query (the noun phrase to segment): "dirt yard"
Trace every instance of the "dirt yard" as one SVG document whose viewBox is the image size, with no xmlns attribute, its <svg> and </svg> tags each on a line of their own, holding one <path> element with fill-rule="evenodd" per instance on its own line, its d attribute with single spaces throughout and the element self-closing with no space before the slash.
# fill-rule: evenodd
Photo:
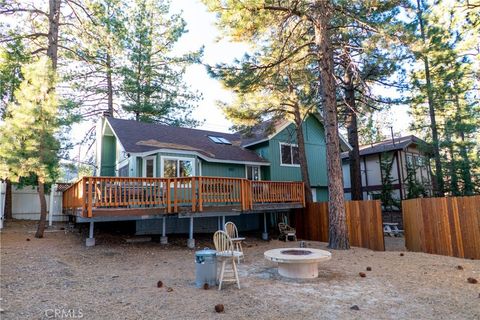
<svg viewBox="0 0 480 320">
<path fill-rule="evenodd" d="M 286 246 L 284 242 L 274 241 L 269 242 L 248 238 L 245 263 L 240 264 L 241 291 L 229 283 L 220 293 L 215 287 L 208 290 L 198 289 L 194 287 L 194 251 L 185 247 L 185 239 L 178 239 L 165 247 L 155 242 L 127 244 L 123 237 L 103 233 L 96 235 L 97 246 L 88 249 L 84 245 L 84 236 L 76 230 L 57 230 L 47 233 L 44 239 L 34 239 L 34 225 L 26 222 L 10 223 L 1 234 L 1 319 L 57 319 L 71 317 L 90 319 L 411 319 L 480 319 L 480 284 L 468 284 L 467 278 L 472 277 L 480 281 L 480 261 L 469 260 L 402 251 L 402 239 L 387 238 L 387 247 L 396 251 L 376 252 L 355 247 L 348 251 L 333 251 L 331 260 L 320 265 L 319 278 L 311 281 L 296 281 L 283 279 L 277 274 L 275 265 L 264 260 L 262 253 L 268 249 Z M 326 243 L 309 242 L 309 247 L 325 249 Z M 225 308 L 225 313 L 215 313 L 214 306 L 221 303 Z M 206 238 L 198 243 L 198 247 L 213 246 Z M 161 288 L 156 288 L 159 280 L 165 285 Z M 367 273 L 365 278 L 360 277 L 359 272 Z M 355 304 L 359 310 L 351 309 Z M 373 271 L 365 271 L 370 266 Z"/>
</svg>

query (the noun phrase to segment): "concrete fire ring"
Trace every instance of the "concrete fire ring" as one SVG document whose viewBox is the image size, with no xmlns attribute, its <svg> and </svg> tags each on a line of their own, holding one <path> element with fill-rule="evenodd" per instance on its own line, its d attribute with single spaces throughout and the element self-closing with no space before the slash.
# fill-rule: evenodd
<svg viewBox="0 0 480 320">
<path fill-rule="evenodd" d="M 331 253 L 327 251 L 318 249 L 308 248 L 279 248 L 266 251 L 264 255 L 267 260 L 278 263 L 278 270 L 279 274 L 287 278 L 306 279 L 310 279 L 318 277 L 318 263 L 331 259 Z"/>
</svg>

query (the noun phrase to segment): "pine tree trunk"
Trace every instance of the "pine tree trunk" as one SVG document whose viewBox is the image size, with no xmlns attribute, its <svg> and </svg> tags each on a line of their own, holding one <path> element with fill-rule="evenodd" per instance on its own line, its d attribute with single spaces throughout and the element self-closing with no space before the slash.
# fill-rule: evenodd
<svg viewBox="0 0 480 320">
<path fill-rule="evenodd" d="M 6 179 L 6 183 L 5 202 L 5 219 L 8 220 L 13 218 L 12 205 L 12 184 L 10 180 L 8 179 Z"/>
<path fill-rule="evenodd" d="M 313 203 L 313 198 L 312 191 L 309 177 L 308 168 L 308 164 L 306 154 L 305 142 L 303 132 L 303 120 L 298 109 L 298 107 L 295 111 L 295 120 L 297 141 L 298 147 L 300 167 L 302 179 L 304 183 L 305 193 L 305 197 L 306 203 Z"/>
<path fill-rule="evenodd" d="M 434 100 L 433 95 L 433 89 L 431 81 L 430 69 L 428 56 L 423 54 L 422 58 L 424 62 L 425 76 L 427 93 L 427 97 L 429 109 L 430 124 L 432 133 L 432 140 L 434 156 L 435 166 L 435 175 L 437 184 L 437 188 L 436 192 L 437 196 L 444 196 L 444 183 L 443 178 L 442 165 L 440 156 L 439 145 L 438 132 L 436 122 L 436 109 Z M 419 22 L 421 35 L 424 45 L 426 42 L 425 29 L 422 16 L 423 12 L 421 4 L 421 0 L 417 0 L 417 14 Z"/>
<path fill-rule="evenodd" d="M 449 154 L 450 154 L 449 168 L 450 176 L 450 189 L 451 195 L 456 196 L 460 195 L 459 194 L 458 178 L 457 173 L 457 163 L 455 159 L 455 154 L 453 144 L 449 137 L 447 137 Z"/>
<path fill-rule="evenodd" d="M 46 224 L 47 212 L 47 205 L 45 197 L 45 193 L 44 182 L 39 179 L 38 184 L 38 191 L 40 203 L 40 218 L 35 236 L 37 238 L 43 238 L 45 228 Z"/>
<path fill-rule="evenodd" d="M 462 106 L 461 106 L 458 93 L 455 93 L 455 98 L 456 112 L 455 116 L 456 126 L 456 134 L 460 141 L 459 148 L 460 158 L 462 159 L 460 167 L 463 184 L 463 195 L 472 195 L 474 187 L 473 186 L 471 172 L 471 165 L 469 157 L 467 148 L 465 144 L 465 134 L 463 130 L 462 119 Z M 455 85 L 457 88 L 457 84 L 455 80 Z"/>
<path fill-rule="evenodd" d="M 336 100 L 336 84 L 334 76 L 333 51 L 328 30 L 329 22 L 331 15 L 331 5 L 329 0 L 317 0 L 315 3 L 315 20 L 314 24 L 315 32 L 315 42 L 317 46 L 320 77 L 319 81 L 322 95 L 322 104 L 325 130 L 326 136 L 327 164 L 329 199 L 329 248 L 336 249 L 349 249 L 349 242 L 344 199 L 343 178 L 340 157 L 340 149 L 338 129 L 337 109 Z"/>
<path fill-rule="evenodd" d="M 53 71 L 57 69 L 58 59 L 58 44 L 59 28 L 60 14 L 61 0 L 49 0 L 49 22 L 48 39 L 47 56 L 51 59 Z"/>
<path fill-rule="evenodd" d="M 462 130 L 459 134 L 461 141 L 461 143 L 459 147 L 460 151 L 460 156 L 462 160 L 461 165 L 461 171 L 462 179 L 464 183 L 463 188 L 463 195 L 473 195 L 473 187 L 471 171 L 471 165 L 467 149 L 465 145 L 465 135 Z"/>
<path fill-rule="evenodd" d="M 345 87 L 346 113 L 346 125 L 349 144 L 353 147 L 349 154 L 349 163 L 351 187 L 351 196 L 352 200 L 363 200 L 360 153 L 359 149 L 358 132 L 355 96 L 353 78 L 353 71 L 350 65 L 350 61 L 347 61 L 346 70 L 344 79 L 345 83 Z M 346 55 L 349 54 L 347 49 Z"/>
<path fill-rule="evenodd" d="M 107 80 L 107 87 L 108 109 L 108 113 L 110 117 L 114 117 L 113 98 L 113 93 L 112 72 L 112 65 L 110 53 L 107 53 L 106 58 L 106 64 L 107 70 L 106 74 Z"/>
</svg>

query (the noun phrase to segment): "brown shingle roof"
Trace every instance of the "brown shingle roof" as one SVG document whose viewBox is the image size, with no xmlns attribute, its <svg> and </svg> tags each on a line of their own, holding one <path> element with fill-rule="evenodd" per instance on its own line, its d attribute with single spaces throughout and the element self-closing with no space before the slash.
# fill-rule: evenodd
<svg viewBox="0 0 480 320">
<path fill-rule="evenodd" d="M 389 139 L 369 145 L 364 145 L 359 147 L 360 151 L 360 156 L 380 153 L 387 152 L 395 150 L 402 150 L 413 144 L 419 145 L 425 148 L 425 152 L 429 153 L 430 146 L 427 142 L 413 135 L 408 136 L 400 137 L 399 138 Z M 348 158 L 348 152 L 342 152 L 342 158 Z"/>
<path fill-rule="evenodd" d="M 169 149 L 187 151 L 193 151 L 213 161 L 216 160 L 245 162 L 255 162 L 268 164 L 268 162 L 262 158 L 253 151 L 241 147 L 241 139 L 239 134 L 233 134 L 171 126 L 159 124 L 145 123 L 132 120 L 128 120 L 113 118 L 107 118 L 108 121 L 124 148 L 126 152 L 136 153 L 140 153 L 152 151 L 160 149 Z M 230 141 L 232 145 L 218 144 L 212 141 L 208 136 L 215 136 L 224 138 Z"/>
</svg>

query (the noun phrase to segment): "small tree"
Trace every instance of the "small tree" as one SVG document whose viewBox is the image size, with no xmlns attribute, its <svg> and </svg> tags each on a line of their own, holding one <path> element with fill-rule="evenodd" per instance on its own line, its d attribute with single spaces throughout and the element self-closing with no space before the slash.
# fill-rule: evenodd
<svg viewBox="0 0 480 320">
<path fill-rule="evenodd" d="M 380 163 L 381 171 L 382 179 L 381 177 L 382 182 L 381 199 L 383 206 L 392 210 L 392 207 L 398 205 L 398 203 L 393 197 L 393 180 L 392 173 L 393 161 L 393 157 L 387 153 L 383 153 L 380 157 Z"/>
<path fill-rule="evenodd" d="M 57 96 L 54 89 L 55 77 L 51 62 L 46 56 L 31 64 L 25 66 L 22 70 L 24 77 L 19 89 L 15 91 L 15 102 L 8 104 L 7 109 L 9 115 L 0 126 L 0 178 L 7 179 L 17 182 L 21 179 L 34 177 L 37 183 L 40 203 L 40 219 L 35 237 L 42 239 L 46 221 L 46 213 L 45 184 L 51 183 L 55 178 L 57 174 L 58 159 L 57 155 L 60 145 L 56 135 L 60 126 Z"/>
<path fill-rule="evenodd" d="M 421 197 L 426 195 L 425 190 L 425 189 L 418 181 L 416 177 L 416 171 L 414 165 L 411 163 L 407 162 L 406 166 L 407 172 L 406 182 L 407 186 L 407 198 L 410 199 Z"/>
</svg>

